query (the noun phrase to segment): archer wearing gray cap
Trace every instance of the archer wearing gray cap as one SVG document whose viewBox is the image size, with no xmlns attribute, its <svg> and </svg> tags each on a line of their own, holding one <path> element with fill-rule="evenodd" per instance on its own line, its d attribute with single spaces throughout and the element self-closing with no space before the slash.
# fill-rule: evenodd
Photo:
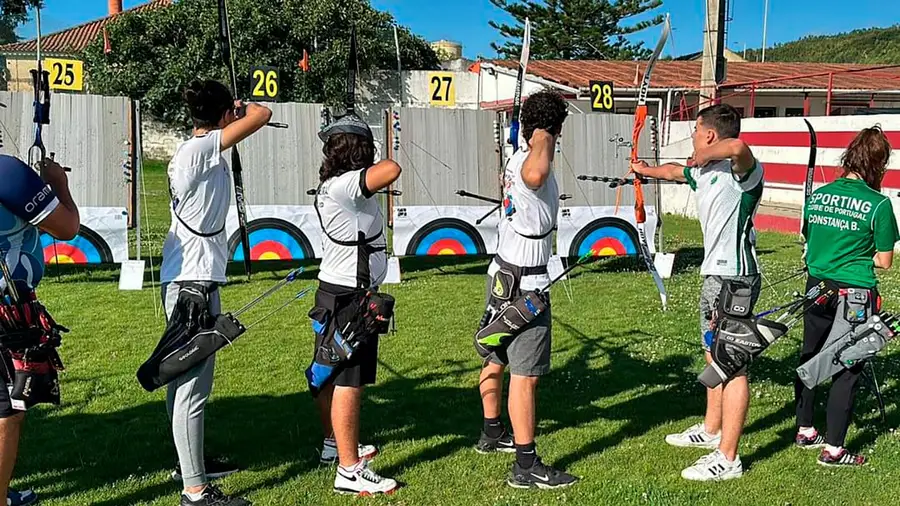
<svg viewBox="0 0 900 506">
<path fill-rule="evenodd" d="M 386 244 L 381 207 L 373 195 L 398 179 L 401 169 L 393 160 L 385 160 L 375 163 L 375 147 L 372 131 L 366 123 L 351 111 L 326 125 L 318 134 L 323 143 L 324 158 L 319 172 L 320 184 L 316 192 L 314 207 L 322 229 L 323 253 L 318 276 L 319 283 L 314 306 L 309 314 L 315 335 L 315 345 L 312 363 L 306 372 L 309 388 L 319 407 L 324 436 L 321 463 L 338 463 L 334 484 L 334 492 L 359 495 L 388 494 L 398 488 L 395 480 L 379 476 L 368 467 L 378 451 L 374 446 L 359 444 L 360 407 L 364 386 L 376 382 L 378 331 L 355 332 L 349 329 L 358 318 L 360 308 L 370 308 L 376 297 L 384 297 L 376 293 L 387 272 Z"/>
</svg>

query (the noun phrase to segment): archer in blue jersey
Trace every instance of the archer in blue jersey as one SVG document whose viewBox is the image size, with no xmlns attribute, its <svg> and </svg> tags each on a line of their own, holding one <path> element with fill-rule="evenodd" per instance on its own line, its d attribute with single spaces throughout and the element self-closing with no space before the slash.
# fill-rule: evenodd
<svg viewBox="0 0 900 506">
<path fill-rule="evenodd" d="M 41 229 L 60 240 L 69 240 L 77 234 L 80 224 L 79 213 L 69 191 L 65 169 L 49 158 L 40 163 L 40 176 L 25 163 L 12 156 L 0 155 L 0 257 L 5 260 L 19 295 L 24 297 L 34 291 L 43 276 L 44 266 L 40 235 Z M 7 503 L 21 504 L 34 502 L 36 497 L 31 491 L 13 491 L 8 488 L 17 455 L 18 443 L 24 412 L 13 407 L 9 389 L 3 385 L 0 389 L 0 497 L 7 497 Z M 6 294 L 10 280 L 3 276 L 0 280 L 0 294 Z M 10 352 L 0 346 L 0 352 L 6 355 Z"/>
</svg>

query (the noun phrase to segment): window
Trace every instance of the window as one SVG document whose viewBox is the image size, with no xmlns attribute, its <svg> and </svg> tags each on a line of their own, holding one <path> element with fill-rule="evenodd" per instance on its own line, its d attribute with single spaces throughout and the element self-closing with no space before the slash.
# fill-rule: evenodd
<svg viewBox="0 0 900 506">
<path fill-rule="evenodd" d="M 789 107 L 785 109 L 785 117 L 804 117 L 804 110 L 802 107 L 798 108 L 794 107 Z"/>
<path fill-rule="evenodd" d="M 756 107 L 754 111 L 754 118 L 770 118 L 775 117 L 777 113 L 777 109 L 774 107 Z"/>
</svg>

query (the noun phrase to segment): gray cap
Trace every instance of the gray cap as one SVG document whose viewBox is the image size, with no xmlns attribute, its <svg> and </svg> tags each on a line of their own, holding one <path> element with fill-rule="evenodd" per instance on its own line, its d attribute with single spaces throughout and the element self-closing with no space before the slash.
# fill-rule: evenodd
<svg viewBox="0 0 900 506">
<path fill-rule="evenodd" d="M 373 134 L 369 126 L 358 116 L 354 113 L 349 113 L 335 119 L 321 130 L 318 135 L 320 139 L 325 143 L 331 135 L 346 133 L 353 134 L 365 137 L 370 140 L 373 140 Z"/>
</svg>

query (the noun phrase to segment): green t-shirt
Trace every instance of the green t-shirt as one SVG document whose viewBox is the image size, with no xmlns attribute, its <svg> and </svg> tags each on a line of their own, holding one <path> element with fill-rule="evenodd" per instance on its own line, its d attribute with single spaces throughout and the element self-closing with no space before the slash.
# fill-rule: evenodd
<svg viewBox="0 0 900 506">
<path fill-rule="evenodd" d="M 877 285 L 873 258 L 876 252 L 892 251 L 895 243 L 900 239 L 897 222 L 888 197 L 868 187 L 864 181 L 858 179 L 841 178 L 820 188 L 813 193 L 805 209 L 803 233 L 807 240 L 807 250 L 806 259 L 810 275 L 820 279 L 826 279 L 859 287 L 872 288 Z"/>
</svg>

